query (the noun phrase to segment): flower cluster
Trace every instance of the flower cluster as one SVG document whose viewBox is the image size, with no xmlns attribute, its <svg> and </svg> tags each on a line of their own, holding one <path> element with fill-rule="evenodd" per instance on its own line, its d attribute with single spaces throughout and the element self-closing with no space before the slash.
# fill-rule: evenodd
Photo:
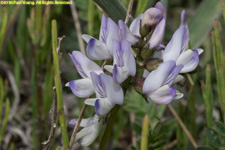
<svg viewBox="0 0 225 150">
<path fill-rule="evenodd" d="M 82 35 L 82 37 L 87 43 L 87 56 L 78 51 L 74 51 L 69 55 L 82 79 L 71 81 L 67 84 L 75 95 L 82 98 L 88 98 L 83 102 L 88 105 L 94 106 L 95 114 L 93 117 L 86 119 L 82 119 L 80 126 L 84 127 L 77 135 L 76 139 L 81 145 L 88 146 L 94 141 L 103 125 L 103 119 L 112 109 L 116 105 L 122 105 L 124 98 L 124 92 L 121 86 L 125 83 L 138 85 L 137 92 L 145 95 L 153 101 L 160 104 L 168 104 L 174 99 L 178 99 L 184 96 L 172 85 L 184 79 L 180 73 L 186 73 L 194 70 L 197 66 L 199 62 L 199 55 L 204 50 L 198 49 L 191 50 L 191 49 L 186 50 L 189 40 L 188 31 L 188 27 L 185 20 L 185 11 L 182 12 L 181 17 L 181 25 L 175 32 L 172 38 L 166 46 L 161 44 L 164 35 L 166 16 L 165 9 L 162 3 L 158 2 L 154 8 L 150 8 L 133 20 L 133 21 L 128 29 L 127 25 L 120 19 L 117 24 L 109 18 L 102 16 L 101 28 L 98 40 L 88 35 Z M 90 59 L 99 60 L 113 59 L 113 63 L 105 65 L 103 69 Z M 136 84 L 130 80 L 129 75 L 135 80 L 140 82 Z M 77 121 L 76 119 L 70 121 L 70 124 L 75 125 Z M 140 77 L 140 73 L 136 73 L 136 69 L 144 74 Z M 97 98 L 92 98 L 94 93 Z"/>
</svg>

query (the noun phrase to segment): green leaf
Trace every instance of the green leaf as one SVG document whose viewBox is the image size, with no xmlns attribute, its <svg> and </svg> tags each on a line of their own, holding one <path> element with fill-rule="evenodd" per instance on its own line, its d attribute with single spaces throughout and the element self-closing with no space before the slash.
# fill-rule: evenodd
<svg viewBox="0 0 225 150">
<path fill-rule="evenodd" d="M 204 42 L 212 28 L 214 19 L 220 15 L 221 13 L 221 8 L 220 1 L 218 0 L 207 0 L 203 1 L 195 16 L 188 22 L 190 35 L 190 40 L 191 48 L 197 48 Z"/>
<path fill-rule="evenodd" d="M 144 12 L 146 9 L 148 2 L 148 0 L 139 0 L 137 6 L 136 15 L 137 17 L 140 13 L 144 13 Z"/>
<path fill-rule="evenodd" d="M 216 127 L 214 128 L 216 132 L 220 135 L 225 136 L 225 125 L 224 124 L 220 122 L 216 122 L 215 125 L 216 123 Z"/>
<path fill-rule="evenodd" d="M 197 150 L 214 150 L 212 148 L 204 146 L 200 146 L 202 147 L 198 147 Z"/>
<path fill-rule="evenodd" d="M 209 128 L 208 131 L 208 136 L 210 144 L 211 145 L 214 147 L 219 148 L 221 145 L 220 139 L 216 132 L 214 132 L 216 131 L 211 128 Z"/>
<path fill-rule="evenodd" d="M 126 9 L 119 0 L 94 0 L 103 10 L 110 18 L 116 22 L 121 19 L 122 20 L 124 21 L 126 17 Z M 131 16 L 130 21 L 134 19 Z"/>
</svg>

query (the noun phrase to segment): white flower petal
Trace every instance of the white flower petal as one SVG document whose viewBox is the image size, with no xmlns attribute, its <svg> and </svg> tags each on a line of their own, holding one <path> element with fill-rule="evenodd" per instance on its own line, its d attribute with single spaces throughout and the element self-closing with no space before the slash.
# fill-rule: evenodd
<svg viewBox="0 0 225 150">
<path fill-rule="evenodd" d="M 83 102 L 87 105 L 94 106 L 97 99 L 98 98 L 88 98 L 90 99 L 87 99 Z"/>
<path fill-rule="evenodd" d="M 90 76 L 90 72 L 92 72 L 92 71 L 98 74 L 102 73 L 103 72 L 101 68 L 94 62 L 92 61 L 88 58 L 82 53 L 78 51 L 73 51 L 72 54 L 69 54 L 76 68 L 80 75 L 84 78 L 91 78 Z"/>
<path fill-rule="evenodd" d="M 197 50 L 193 50 L 193 55 L 191 59 L 186 63 L 181 71 L 181 73 L 191 72 L 192 71 L 197 67 L 199 62 L 199 58 L 198 51 Z"/>
<path fill-rule="evenodd" d="M 93 37 L 89 35 L 85 34 L 81 34 L 83 35 L 81 36 L 83 40 L 87 43 L 91 40 L 90 39 L 94 38 Z"/>
<path fill-rule="evenodd" d="M 127 79 L 129 75 L 129 69 L 126 67 L 119 67 L 116 65 L 114 65 L 113 73 L 113 77 L 116 82 L 121 83 Z"/>
<path fill-rule="evenodd" d="M 100 74 L 100 79 L 101 77 L 102 84 L 105 90 L 107 97 L 107 98 L 112 104 L 116 104 L 121 105 L 123 103 L 124 95 L 123 90 L 118 83 L 115 82 L 111 76 L 104 74 Z"/>
<path fill-rule="evenodd" d="M 150 73 L 148 70 L 144 69 L 143 77 L 146 78 Z"/>
<path fill-rule="evenodd" d="M 87 127 L 93 124 L 94 123 L 99 121 L 99 117 L 97 115 L 93 115 L 95 116 L 86 119 L 82 119 L 80 123 L 80 127 Z M 70 120 L 69 124 L 75 126 L 78 120 L 79 119 L 74 119 Z"/>
<path fill-rule="evenodd" d="M 184 77 L 181 75 L 179 75 L 174 79 L 173 84 L 174 84 L 183 80 L 184 80 Z"/>
<path fill-rule="evenodd" d="M 95 112 L 98 116 L 102 117 L 109 113 L 111 110 L 115 105 L 110 102 L 107 98 L 100 98 L 96 100 L 95 103 Z"/>
<path fill-rule="evenodd" d="M 171 88 L 167 85 L 166 85 L 164 86 L 163 86 L 154 92 L 148 95 L 151 99 L 153 101 L 160 104 L 167 104 L 171 102 L 173 100 L 176 93 L 176 89 L 175 88 Z"/>
<path fill-rule="evenodd" d="M 93 94 L 94 93 L 94 89 L 91 79 L 87 78 L 83 79 L 75 80 L 69 82 L 69 86 L 74 94 L 79 97 L 83 97 L 81 98 L 87 97 Z"/>
<path fill-rule="evenodd" d="M 193 51 L 192 50 L 188 50 L 184 52 L 178 57 L 178 58 L 176 62 L 176 65 L 180 65 L 181 64 L 185 65 L 192 57 L 193 55 Z"/>
<path fill-rule="evenodd" d="M 162 86 L 165 80 L 169 75 L 174 68 L 175 66 L 175 62 L 173 61 L 169 61 L 165 62 L 159 65 L 159 67 L 155 70 L 151 72 L 150 73 L 146 79 L 145 80 L 143 86 L 143 93 L 148 94 L 156 90 Z"/>
<path fill-rule="evenodd" d="M 187 34 L 187 30 L 186 26 L 180 26 L 175 32 L 173 35 L 172 39 L 170 41 L 163 52 L 163 58 L 164 62 L 169 61 L 167 60 L 172 60 L 176 61 L 183 49 L 186 48 Z"/>
<path fill-rule="evenodd" d="M 140 21 L 142 17 L 143 14 L 140 14 L 138 17 L 133 20 L 129 28 L 130 30 L 133 34 L 134 35 L 140 36 L 139 30 L 140 26 Z"/>
<path fill-rule="evenodd" d="M 128 43 L 135 44 L 137 41 L 138 43 L 138 40 L 131 32 L 128 28 L 126 24 L 121 20 L 119 20 L 118 23 L 119 33 L 121 40 L 126 40 L 130 42 Z"/>
<path fill-rule="evenodd" d="M 90 126 L 84 128 L 80 131 L 77 134 L 75 141 L 79 142 L 82 146 L 88 146 L 95 140 L 99 133 L 101 128 L 102 128 L 103 124 L 102 121 L 98 121 L 100 122 L 97 122 Z"/>
<path fill-rule="evenodd" d="M 113 72 L 113 66 L 109 65 L 105 65 L 104 68 L 111 73 Z"/>
<path fill-rule="evenodd" d="M 111 52 L 110 52 L 105 44 L 93 38 L 89 40 L 87 47 L 87 53 L 88 57 L 89 57 L 96 60 L 101 60 L 108 59 L 112 57 Z"/>
<path fill-rule="evenodd" d="M 162 41 L 164 36 L 165 26 L 165 18 L 163 18 L 158 24 L 153 32 L 153 33 L 148 43 L 149 45 L 149 49 L 151 49 L 157 47 Z"/>
<path fill-rule="evenodd" d="M 198 54 L 199 55 L 204 52 L 204 50 L 199 48 L 198 50 L 197 48 Z"/>
<path fill-rule="evenodd" d="M 181 93 L 178 91 L 177 90 L 174 98 L 175 99 L 179 99 L 183 97 L 183 93 Z"/>
</svg>

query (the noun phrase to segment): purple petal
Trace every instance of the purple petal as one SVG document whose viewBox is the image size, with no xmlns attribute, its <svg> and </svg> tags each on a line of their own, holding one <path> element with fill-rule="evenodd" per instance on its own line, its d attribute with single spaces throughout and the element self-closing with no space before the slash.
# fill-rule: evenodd
<svg viewBox="0 0 225 150">
<path fill-rule="evenodd" d="M 162 42 L 164 34 L 165 28 L 165 19 L 164 17 L 156 27 L 149 41 L 148 40 L 149 48 L 150 49 L 151 49 L 155 47 L 160 46 L 158 45 Z"/>
<path fill-rule="evenodd" d="M 166 10 L 162 2 L 157 2 L 155 6 L 155 8 L 157 8 L 161 10 L 163 14 L 164 17 L 166 17 Z"/>
<path fill-rule="evenodd" d="M 112 19 L 108 18 L 107 19 L 107 31 L 108 35 L 106 43 L 107 48 L 109 51 L 112 57 L 113 55 L 113 40 L 117 40 L 119 41 L 120 39 L 119 34 L 119 30 L 117 25 Z"/>
<path fill-rule="evenodd" d="M 104 74 L 100 74 L 100 77 L 102 81 L 103 86 L 105 90 L 107 97 L 107 98 L 112 104 L 116 104 L 121 105 L 123 102 L 124 97 L 123 90 L 118 83 L 115 82 L 111 76 Z"/>
<path fill-rule="evenodd" d="M 199 58 L 198 51 L 197 50 L 193 50 L 193 55 L 191 59 L 185 64 L 184 65 L 183 70 L 182 68 L 181 73 L 185 73 L 193 71 L 198 65 L 199 63 Z"/>
<path fill-rule="evenodd" d="M 105 98 L 107 96 L 105 91 L 101 80 L 100 75 L 95 74 L 97 73 L 91 72 L 91 77 L 95 91 L 97 97 L 100 98 Z"/>
<path fill-rule="evenodd" d="M 100 41 L 106 44 L 107 39 L 108 35 L 108 34 L 107 30 L 108 32 L 107 25 L 107 19 L 103 13 L 102 18 L 100 31 L 99 38 Z"/>
<path fill-rule="evenodd" d="M 69 55 L 73 62 L 76 68 L 80 75 L 84 78 L 90 78 L 90 72 L 93 71 L 97 73 L 98 73 L 98 74 L 103 72 L 101 68 L 95 63 L 89 59 L 82 53 L 78 51 L 73 51 L 71 56 L 71 54 L 69 54 Z"/>
<path fill-rule="evenodd" d="M 81 120 L 80 127 L 86 127 L 91 125 L 98 120 L 95 119 L 95 117 L 90 117 L 92 118 L 83 119 Z M 73 119 L 69 121 L 69 124 L 73 126 L 75 126 L 78 120 L 79 119 Z"/>
<path fill-rule="evenodd" d="M 129 75 L 134 76 L 136 73 L 136 64 L 134 56 L 131 51 L 131 45 L 128 41 L 124 40 L 121 42 L 121 48 L 124 52 L 124 57 L 123 55 L 124 59 L 124 66 L 128 68 L 129 70 Z"/>
<path fill-rule="evenodd" d="M 192 50 L 189 49 L 189 50 L 184 51 L 178 58 L 176 62 L 177 65 L 183 64 L 184 65 L 192 58 L 193 54 L 194 54 Z"/>
<path fill-rule="evenodd" d="M 95 122 L 94 124 L 84 128 L 78 132 L 76 137 L 75 141 L 79 142 L 82 146 L 88 146 L 95 140 L 99 133 L 101 128 L 102 128 L 103 123 L 101 119 L 100 121 Z"/>
<path fill-rule="evenodd" d="M 88 57 L 89 57 L 96 60 L 102 60 L 111 58 L 112 56 L 110 52 L 107 48 L 105 44 L 93 38 L 89 40 L 87 47 L 87 53 Z"/>
<path fill-rule="evenodd" d="M 74 80 L 69 82 L 69 85 L 74 95 L 75 95 L 79 97 L 83 97 L 81 98 L 87 97 L 93 94 L 94 93 L 94 89 L 92 83 L 92 81 L 90 79 L 86 78 L 87 79 Z"/>
<path fill-rule="evenodd" d="M 126 80 L 129 75 L 129 69 L 126 67 L 118 67 L 115 63 L 113 71 L 113 77 L 114 81 L 118 82 L 116 83 L 121 83 Z"/>
<path fill-rule="evenodd" d="M 187 24 L 186 21 L 186 14 L 185 10 L 182 10 L 181 17 L 181 25 L 186 25 Z"/>
<path fill-rule="evenodd" d="M 165 50 L 165 45 L 161 44 L 159 44 L 156 48 L 158 51 Z"/>
<path fill-rule="evenodd" d="M 129 28 L 130 30 L 133 34 L 134 35 L 140 36 L 139 30 L 140 26 L 140 21 L 143 15 L 144 14 L 140 14 L 138 17 L 133 20 Z"/>
<path fill-rule="evenodd" d="M 109 113 L 114 106 L 114 105 L 109 102 L 108 99 L 104 98 L 105 99 L 97 99 L 95 103 L 95 110 L 96 114 L 100 117 L 102 117 Z"/>
<path fill-rule="evenodd" d="M 121 40 L 126 40 L 130 42 L 132 44 L 134 44 L 139 40 L 135 37 L 134 36 L 128 28 L 126 24 L 121 20 L 118 21 L 119 33 Z"/>
<path fill-rule="evenodd" d="M 174 98 L 176 93 L 176 88 L 169 88 L 168 86 L 164 87 L 166 86 L 162 87 L 163 88 L 159 89 L 153 93 L 148 96 L 152 99 L 150 100 L 154 101 L 156 103 L 163 104 L 167 104 L 171 102 Z"/>
<path fill-rule="evenodd" d="M 170 87 L 177 76 L 180 72 L 183 67 L 183 65 L 179 65 L 175 67 L 174 68 L 170 74 L 166 79 L 164 82 L 164 85 L 169 85 Z"/>
<path fill-rule="evenodd" d="M 174 61 L 168 61 L 166 62 L 165 62 L 159 65 L 159 67 L 155 70 L 151 72 L 145 80 L 143 86 L 143 93 L 148 94 L 156 90 L 161 87 L 164 83 L 164 82 L 166 79 L 170 74 L 174 68 L 176 64 Z"/>
<path fill-rule="evenodd" d="M 180 26 L 175 32 L 173 35 L 172 39 L 170 41 L 166 47 L 164 52 L 163 53 L 163 58 L 164 62 L 169 60 L 173 60 L 176 61 L 179 56 L 186 47 L 188 35 L 187 37 L 187 30 L 186 26 Z"/>
<path fill-rule="evenodd" d="M 87 43 L 91 40 L 90 39 L 94 38 L 93 37 L 89 35 L 85 34 L 81 34 L 83 35 L 81 36 L 83 40 Z"/>
<path fill-rule="evenodd" d="M 113 40 L 113 43 L 114 47 L 113 48 L 114 52 L 113 50 L 114 56 L 114 60 L 113 64 L 117 64 L 119 67 L 123 67 L 124 65 L 124 49 L 122 49 L 121 44 L 122 46 L 121 42 L 117 41 L 118 40 Z"/>
<path fill-rule="evenodd" d="M 161 10 L 157 8 L 151 8 L 147 9 L 144 13 L 142 17 L 142 27 L 146 25 L 147 26 L 149 27 L 155 25 L 159 23 L 163 17 L 163 14 Z"/>
</svg>

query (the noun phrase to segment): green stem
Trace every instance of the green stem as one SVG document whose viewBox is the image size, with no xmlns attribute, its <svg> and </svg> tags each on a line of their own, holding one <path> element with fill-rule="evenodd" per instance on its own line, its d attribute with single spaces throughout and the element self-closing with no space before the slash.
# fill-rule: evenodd
<svg viewBox="0 0 225 150">
<path fill-rule="evenodd" d="M 145 115 L 143 122 L 142 129 L 141 144 L 141 150 L 148 150 L 148 140 L 149 126 L 149 120 L 148 115 Z"/>
<path fill-rule="evenodd" d="M 67 131 L 65 118 L 63 105 L 62 88 L 60 76 L 59 64 L 59 60 L 57 50 L 57 25 L 56 20 L 52 20 L 52 41 L 53 59 L 54 63 L 55 83 L 56 92 L 57 100 L 57 108 L 59 119 L 61 130 L 62 134 L 63 142 L 65 149 L 68 149 L 69 145 L 69 141 Z"/>
<path fill-rule="evenodd" d="M 116 105 L 112 110 L 109 120 L 107 125 L 103 136 L 100 143 L 99 150 L 105 150 L 106 145 L 108 141 L 109 137 L 110 136 L 113 125 L 113 123 L 114 123 L 117 116 L 118 110 L 119 112 L 120 105 Z"/>
</svg>

